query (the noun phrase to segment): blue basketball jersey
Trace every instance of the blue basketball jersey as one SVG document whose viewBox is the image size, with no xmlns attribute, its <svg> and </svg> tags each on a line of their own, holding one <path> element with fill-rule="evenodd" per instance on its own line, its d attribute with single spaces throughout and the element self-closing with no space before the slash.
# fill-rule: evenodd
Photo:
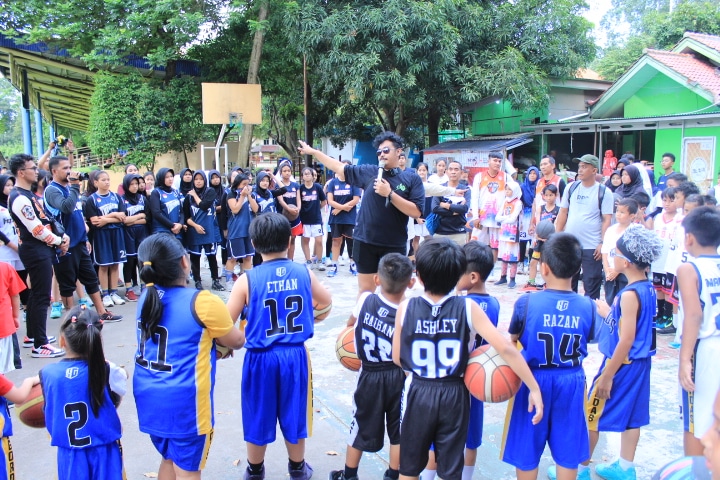
<svg viewBox="0 0 720 480">
<path fill-rule="evenodd" d="M 331 181 L 328 187 L 328 193 L 333 193 L 333 200 L 340 204 L 345 204 L 353 200 L 354 195 L 355 196 L 361 197 L 360 189 L 334 177 Z M 349 211 L 342 211 L 336 215 L 330 215 L 328 223 L 331 224 L 348 224 L 355 225 L 357 213 L 357 204 Z"/>
<path fill-rule="evenodd" d="M 132 216 L 136 215 L 140 213 L 145 213 L 145 195 L 138 195 L 138 203 L 134 205 L 128 201 L 124 196 L 123 201 L 125 207 L 125 211 L 127 216 Z"/>
<path fill-rule="evenodd" d="M 180 223 L 182 204 L 182 198 L 180 194 L 177 190 L 173 189 L 169 192 L 159 189 L 154 189 L 153 193 L 154 195 L 156 191 L 160 201 L 161 211 L 168 220 L 173 223 Z M 155 221 L 153 224 L 153 233 L 164 232 L 171 233 L 170 230 L 159 222 Z"/>
<path fill-rule="evenodd" d="M 428 379 L 438 379 L 448 377 L 463 377 L 469 356 L 470 339 L 474 337 L 475 333 L 471 326 L 469 299 L 461 297 L 447 296 L 436 304 L 424 296 L 409 299 L 407 303 L 402 326 L 400 358 L 402 369 Z"/>
<path fill-rule="evenodd" d="M 382 363 L 392 364 L 392 339 L 394 334 L 397 305 L 392 304 L 380 294 L 368 293 L 365 298 L 355 325 L 355 343 L 358 356 L 363 363 L 371 363 L 375 364 Z"/>
<path fill-rule="evenodd" d="M 268 189 L 264 195 L 258 190 L 257 185 L 252 193 L 253 197 L 258 204 L 258 210 L 255 215 L 271 212 L 276 212 L 277 208 L 275 199 Z"/>
<path fill-rule="evenodd" d="M 247 316 L 248 322 L 245 328 L 246 340 L 245 346 L 248 350 L 269 348 L 275 345 L 300 345 L 313 336 L 314 330 L 314 321 L 310 274 L 305 266 L 286 259 L 275 259 L 264 263 L 250 270 L 246 274 L 250 296 L 247 308 Z"/>
<path fill-rule="evenodd" d="M 296 182 L 291 182 L 286 186 L 287 190 L 286 192 L 282 197 L 286 204 L 290 206 L 297 206 L 297 202 L 300 188 L 300 184 Z M 286 185 L 282 184 L 278 185 L 281 187 Z"/>
<path fill-rule="evenodd" d="M 121 207 L 122 202 L 119 196 L 114 192 L 110 192 L 106 195 L 102 195 L 95 191 L 90 197 L 89 201 L 93 202 L 94 205 L 98 212 L 99 216 L 103 216 L 120 211 L 123 211 Z M 110 223 L 100 228 L 115 229 L 123 228 L 121 223 Z"/>
<path fill-rule="evenodd" d="M 44 398 L 44 410 L 47 429 L 51 437 L 51 445 L 64 448 L 90 448 L 115 442 L 121 438 L 121 425 L 119 417 L 111 399 L 108 386 L 104 391 L 104 399 L 96 417 L 92 409 L 92 402 L 88 386 L 89 374 L 86 360 L 68 358 L 42 368 L 40 376 Z"/>
<path fill-rule="evenodd" d="M 499 321 L 500 305 L 499 301 L 494 297 L 488 294 L 468 293 L 466 298 L 469 298 L 479 305 L 486 314 L 493 325 L 497 327 Z M 487 342 L 477 333 L 475 337 L 475 342 L 472 348 L 474 349 L 487 344 Z"/>
<path fill-rule="evenodd" d="M 2 437 L 9 437 L 13 435 L 12 426 L 11 416 L 9 410 L 8 400 L 4 397 L 0 397 L 0 422 L 2 422 Z"/>
<path fill-rule="evenodd" d="M 190 206 L 191 218 L 194 222 L 203 227 L 205 234 L 198 233 L 195 228 L 188 225 L 188 229 L 185 233 L 186 245 L 192 246 L 206 245 L 216 243 L 215 220 L 215 205 L 214 203 L 204 210 L 195 205 L 192 197 L 189 201 L 191 202 Z"/>
<path fill-rule="evenodd" d="M 215 338 L 225 335 L 234 327 L 223 301 L 209 292 L 181 287 L 157 287 L 163 306 L 163 315 L 156 329 L 154 338 L 145 338 L 140 327 L 140 314 L 147 292 L 143 293 L 137 307 L 137 336 L 138 348 L 135 355 L 135 366 L 133 378 L 133 390 L 139 418 L 139 427 L 142 432 L 167 438 L 207 434 L 211 432 L 214 422 L 213 394 L 216 368 Z"/>
<path fill-rule="evenodd" d="M 587 343 L 592 334 L 596 309 L 593 300 L 570 291 L 546 290 L 535 294 L 526 293 L 516 301 L 509 329 L 509 333 L 519 336 L 519 340 L 523 347 L 522 353 L 530 368 L 571 368 L 580 367 L 583 359 L 587 356 Z"/>
<path fill-rule="evenodd" d="M 651 282 L 644 280 L 627 285 L 616 297 L 613 302 L 610 313 L 604 320 L 598 331 L 598 343 L 599 351 L 607 357 L 612 357 L 619 341 L 619 331 L 622 327 L 620 301 L 623 294 L 627 292 L 634 292 L 638 298 L 640 311 L 638 312 L 635 339 L 628 355 L 628 360 L 646 358 L 655 355 L 656 345 L 656 327 L 654 321 L 657 312 L 656 295 L 654 288 Z"/>
<path fill-rule="evenodd" d="M 251 211 L 249 205 L 249 201 L 246 200 L 241 207 L 237 214 L 233 214 L 228 207 L 228 231 L 227 238 L 230 239 L 249 237 L 249 226 L 252 219 Z"/>
</svg>

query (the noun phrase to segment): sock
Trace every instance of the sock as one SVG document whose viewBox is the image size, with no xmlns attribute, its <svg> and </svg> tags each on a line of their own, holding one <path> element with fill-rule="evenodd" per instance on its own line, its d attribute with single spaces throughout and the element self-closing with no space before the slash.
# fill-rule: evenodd
<svg viewBox="0 0 720 480">
<path fill-rule="evenodd" d="M 578 473 L 580 473 L 588 469 L 589 469 L 589 465 L 585 465 L 579 464 L 578 467 Z"/>
<path fill-rule="evenodd" d="M 659 321 L 664 314 L 664 304 L 663 306 L 664 300 L 662 299 L 657 299 L 656 302 L 657 313 L 656 314 L 656 319 Z M 660 322 L 655 322 L 658 323 Z"/>
<path fill-rule="evenodd" d="M 110 295 L 110 291 L 108 290 L 103 290 L 102 293 L 103 291 L 102 295 L 104 296 L 106 296 Z"/>
<path fill-rule="evenodd" d="M 668 319 L 672 319 L 673 317 L 673 304 L 669 302 L 667 300 L 665 301 L 666 307 L 666 316 Z"/>
<path fill-rule="evenodd" d="M 421 472 L 420 476 L 420 480 L 433 480 L 435 479 L 437 475 L 436 470 L 432 470 L 426 469 Z"/>
<path fill-rule="evenodd" d="M 634 466 L 633 462 L 628 461 L 624 459 L 620 456 L 618 460 L 619 465 L 623 470 L 627 470 L 633 467 Z"/>
<path fill-rule="evenodd" d="M 289 459 L 289 468 L 292 470 L 302 470 L 305 464 L 305 463 L 304 459 L 299 462 L 295 462 Z"/>
<path fill-rule="evenodd" d="M 347 479 L 355 477 L 357 477 L 358 473 L 358 467 L 352 468 L 346 465 L 345 464 L 344 471 L 344 478 Z"/>
<path fill-rule="evenodd" d="M 399 478 L 399 470 L 395 470 L 391 468 L 388 468 L 385 473 L 384 476 L 390 478 L 394 480 L 398 480 Z"/>
<path fill-rule="evenodd" d="M 253 474 L 260 474 L 262 471 L 262 467 L 263 469 L 264 462 L 260 462 L 259 464 L 253 464 L 248 461 L 248 470 Z"/>
<path fill-rule="evenodd" d="M 109 290 L 109 295 L 117 294 L 117 290 L 115 289 L 111 289 L 113 290 Z"/>
<path fill-rule="evenodd" d="M 467 465 L 463 467 L 462 478 L 462 480 L 472 480 L 474 470 L 475 466 L 467 466 Z"/>
</svg>

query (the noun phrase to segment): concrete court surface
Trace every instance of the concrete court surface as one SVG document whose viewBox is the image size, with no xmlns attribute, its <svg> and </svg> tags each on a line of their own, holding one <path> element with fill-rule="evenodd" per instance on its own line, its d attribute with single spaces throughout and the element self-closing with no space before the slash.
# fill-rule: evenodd
<svg viewBox="0 0 720 480">
<path fill-rule="evenodd" d="M 335 278 L 327 278 L 326 272 L 316 271 L 316 275 L 332 291 L 333 309 L 329 318 L 316 325 L 315 337 L 308 342 L 313 367 L 314 409 L 313 435 L 306 442 L 306 459 L 314 467 L 316 479 L 326 479 L 329 471 L 343 467 L 345 444 L 352 411 L 352 397 L 357 374 L 343 368 L 336 359 L 334 351 L 336 337 L 343 328 L 353 307 L 357 292 L 356 280 L 344 265 Z M 651 409 L 651 425 L 642 431 L 636 457 L 639 479 L 648 479 L 665 463 L 682 455 L 682 425 L 678 410 L 677 351 L 667 347 L 672 338 L 658 336 L 658 353 L 653 359 Z M 139 431 L 132 393 L 132 375 L 136 345 L 135 328 L 136 302 L 111 309 L 125 317 L 122 322 L 105 325 L 103 333 L 107 358 L 125 367 L 129 374 L 128 394 L 118 409 L 124 431 L 122 441 L 127 478 L 131 480 L 154 479 L 161 459 L 147 436 Z M 246 452 L 242 434 L 239 388 L 243 355 L 242 349 L 232 358 L 218 362 L 215 392 L 215 434 L 203 477 L 209 479 L 242 479 L 246 462 Z M 55 453 L 46 430 L 26 428 L 12 412 L 14 433 L 12 438 L 17 480 L 56 478 Z M 507 403 L 486 405 L 483 444 L 479 450 L 474 479 L 496 480 L 516 478 L 514 469 L 498 459 Z M 266 459 L 266 479 L 287 479 L 287 456 L 279 429 L 278 440 L 268 447 Z M 363 479 L 380 479 L 387 466 L 387 446 L 380 453 L 363 455 L 359 475 Z M 489 291 L 501 301 L 500 330 L 507 331 L 514 301 L 523 292 L 494 286 L 489 282 Z M 619 434 L 603 434 L 593 459 L 593 463 L 614 460 L 619 452 Z M 54 360 L 30 358 L 30 349 L 22 349 L 23 369 L 9 373 L 8 377 L 17 383 Z M 597 371 L 602 357 L 592 344 L 585 365 L 589 383 Z M 548 465 L 552 464 L 550 453 L 546 448 L 541 462 L 539 478 L 545 478 Z M 58 331 L 60 320 L 48 319 L 48 332 L 53 335 Z M 418 283 L 407 295 L 418 295 L 423 291 Z M 203 269 L 204 285 L 209 288 L 209 272 Z M 167 398 L 167 404 L 157 408 L 173 408 L 173 399 Z M 518 276 L 519 287 L 525 283 L 527 276 Z M 296 261 L 303 261 L 298 244 Z M 229 292 L 217 292 L 226 300 Z M 22 325 L 19 332 L 21 339 L 25 332 Z"/>
</svg>

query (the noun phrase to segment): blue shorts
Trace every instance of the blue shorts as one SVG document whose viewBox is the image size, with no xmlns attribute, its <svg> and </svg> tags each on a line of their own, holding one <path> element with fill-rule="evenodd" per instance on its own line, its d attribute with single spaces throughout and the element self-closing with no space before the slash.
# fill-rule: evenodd
<svg viewBox="0 0 720 480">
<path fill-rule="evenodd" d="M 482 443 L 484 411 L 484 404 L 479 400 L 471 396 L 468 430 L 465 447 L 468 449 L 477 449 Z"/>
<path fill-rule="evenodd" d="M 14 456 L 12 448 L 9 437 L 2 437 L 1 440 L 2 444 L 3 456 L 4 460 L 0 466 L 0 480 L 9 480 L 15 478 L 14 461 Z"/>
<path fill-rule="evenodd" d="M 92 240 L 92 254 L 95 264 L 102 266 L 107 266 L 126 262 L 126 255 L 124 231 L 120 228 L 102 228 L 94 230 Z"/>
<path fill-rule="evenodd" d="M 188 245 L 187 250 L 190 254 L 199 255 L 203 255 L 203 251 L 206 256 L 217 254 L 216 253 L 217 244 L 213 243 L 208 244 L 196 245 Z"/>
<path fill-rule="evenodd" d="M 312 390 L 309 373 L 309 357 L 303 343 L 299 345 L 275 346 L 266 350 L 247 350 L 244 360 L 241 387 L 241 403 L 244 441 L 259 445 L 266 445 L 276 440 L 276 428 L 278 421 L 283 435 L 286 441 L 295 444 L 301 439 L 308 438 L 308 424 L 312 425 Z"/>
<path fill-rule="evenodd" d="M 58 480 L 92 480 L 96 479 L 111 480 L 124 480 L 125 476 L 122 457 L 122 448 L 119 440 L 112 443 L 84 448 L 68 448 L 58 447 L 57 455 L 58 475 Z"/>
<path fill-rule="evenodd" d="M 137 254 L 140 243 L 147 237 L 147 232 L 146 225 L 132 225 L 134 226 L 125 227 L 124 230 L 125 248 L 127 256 L 136 256 Z"/>
<path fill-rule="evenodd" d="M 174 438 L 167 438 L 154 435 L 150 435 L 151 440 L 155 447 L 161 455 L 164 460 L 171 460 L 175 465 L 184 470 L 190 472 L 199 471 L 204 468 L 212 441 L 213 431 L 211 430 L 208 434 Z"/>
<path fill-rule="evenodd" d="M 614 377 L 609 400 L 596 398 L 596 382 L 606 365 L 608 358 L 606 357 L 593 381 L 586 405 L 589 430 L 597 431 L 623 432 L 629 429 L 639 428 L 649 424 L 650 417 L 649 413 L 651 358 L 634 359 L 631 363 L 621 365 Z"/>
<path fill-rule="evenodd" d="M 541 456 L 547 442 L 554 460 L 559 466 L 574 470 L 580 463 L 590 459 L 589 437 L 585 414 L 585 375 L 581 366 L 575 369 L 534 369 L 533 373 L 540 387 L 544 405 L 544 416 L 538 425 L 532 425 L 532 418 L 535 412 L 528 412 L 528 402 L 529 390 L 524 382 L 516 395 L 511 399 L 508 408 L 512 415 L 507 416 L 501 456 L 502 460 L 521 470 L 528 471 L 536 469 L 539 465 Z"/>
<path fill-rule="evenodd" d="M 251 257 L 255 255 L 255 250 L 253 246 L 249 237 L 241 237 L 237 238 L 227 239 L 228 251 L 228 257 L 230 258 L 239 259 L 247 257 Z"/>
</svg>

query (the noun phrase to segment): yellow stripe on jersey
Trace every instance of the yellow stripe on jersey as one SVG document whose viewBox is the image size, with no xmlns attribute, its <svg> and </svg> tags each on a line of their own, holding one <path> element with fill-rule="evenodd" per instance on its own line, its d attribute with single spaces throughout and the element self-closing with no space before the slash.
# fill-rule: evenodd
<svg viewBox="0 0 720 480">
<path fill-rule="evenodd" d="M 233 320 L 232 320 L 225 304 L 220 298 L 206 290 L 202 290 L 196 297 L 194 308 L 197 316 L 213 338 L 218 338 L 223 336 L 230 332 L 234 326 Z"/>
<path fill-rule="evenodd" d="M 212 428 L 209 433 L 205 437 L 205 443 L 203 449 L 202 458 L 201 462 L 199 466 L 199 470 L 204 470 L 206 462 L 209 455 L 209 451 L 211 446 L 214 433 L 214 431 Z"/>
<path fill-rule="evenodd" d="M 596 382 L 593 382 L 592 389 L 585 406 L 587 419 L 588 429 L 591 431 L 598 431 L 599 420 L 604 410 L 607 400 L 603 399 L 597 397 L 597 387 Z M 608 359 L 605 358 L 600 368 L 600 370 L 596 378 L 599 378 L 601 373 L 603 372 L 607 364 Z"/>
<path fill-rule="evenodd" d="M 11 443 L 9 437 L 2 437 L 2 448 L 5 459 L 5 474 L 4 478 L 11 479 L 15 479 L 14 461 L 14 457 Z"/>
<path fill-rule="evenodd" d="M 127 477 L 124 465 L 123 450 L 123 448 L 120 439 L 116 440 L 119 449 L 122 467 L 122 480 L 127 480 Z"/>
<path fill-rule="evenodd" d="M 211 359 L 209 355 L 214 354 L 213 343 L 213 339 L 207 329 L 203 329 L 200 341 L 198 346 L 195 376 L 196 394 L 197 430 L 200 435 L 209 433 L 212 429 L 212 403 L 210 398 L 212 381 L 211 377 L 212 373 Z"/>
<path fill-rule="evenodd" d="M 313 418 L 314 414 L 313 403 L 313 393 L 312 372 L 312 368 L 310 354 L 307 345 L 303 345 L 306 351 L 307 363 L 308 381 L 307 396 L 307 427 L 308 437 L 312 437 L 313 425 Z"/>
<path fill-rule="evenodd" d="M 515 399 L 517 395 L 512 396 L 508 402 L 503 430 L 501 442 L 499 459 L 502 460 L 504 456 L 504 451 L 506 446 L 507 438 L 508 433 Z"/>
</svg>

